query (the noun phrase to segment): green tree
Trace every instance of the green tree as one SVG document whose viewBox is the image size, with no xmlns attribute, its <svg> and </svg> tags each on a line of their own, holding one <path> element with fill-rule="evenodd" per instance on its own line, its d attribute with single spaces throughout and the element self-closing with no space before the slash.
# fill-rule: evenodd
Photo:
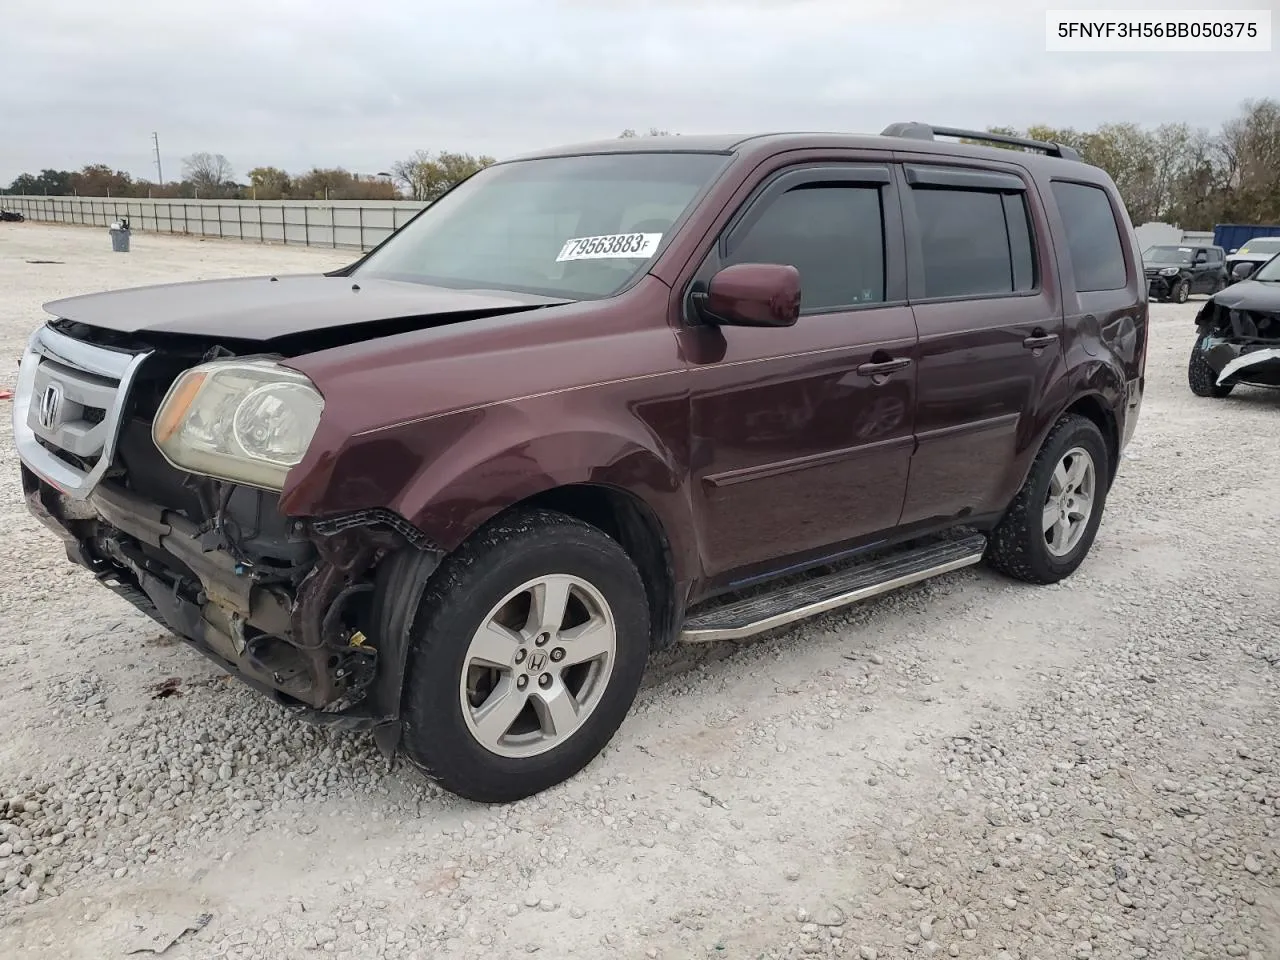
<svg viewBox="0 0 1280 960">
<path fill-rule="evenodd" d="M 261 200 L 277 200 L 289 195 L 291 190 L 292 184 L 290 176 L 283 170 L 270 166 L 252 168 L 248 173 L 252 197 Z"/>
<path fill-rule="evenodd" d="M 392 167 L 392 173 L 396 180 L 405 185 L 414 200 L 434 201 L 454 186 L 495 161 L 493 157 L 483 155 L 475 156 L 467 153 L 443 152 L 433 155 L 421 150 L 405 160 L 396 162 Z"/>
<path fill-rule="evenodd" d="M 119 196 L 130 196 L 132 192 L 132 176 L 125 171 L 113 170 L 105 164 L 89 164 L 70 176 L 70 186 L 73 192 L 81 196 L 94 197 Z"/>
<path fill-rule="evenodd" d="M 42 193 L 40 178 L 28 173 L 22 173 L 12 181 L 6 192 L 13 194 L 26 195 L 37 195 Z"/>
<path fill-rule="evenodd" d="M 307 173 L 294 177 L 289 197 L 301 199 L 344 200 L 395 199 L 399 196 L 393 184 L 382 178 L 356 175 L 342 168 L 314 168 Z"/>
</svg>

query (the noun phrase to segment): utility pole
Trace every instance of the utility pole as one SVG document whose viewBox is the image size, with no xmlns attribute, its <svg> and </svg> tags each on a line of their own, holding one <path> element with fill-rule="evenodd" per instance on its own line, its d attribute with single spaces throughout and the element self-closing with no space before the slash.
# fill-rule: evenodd
<svg viewBox="0 0 1280 960">
<path fill-rule="evenodd" d="M 155 162 L 157 170 L 159 184 L 162 188 L 164 184 L 158 140 L 158 133 L 153 132 L 153 139 L 155 158 Z"/>
</svg>

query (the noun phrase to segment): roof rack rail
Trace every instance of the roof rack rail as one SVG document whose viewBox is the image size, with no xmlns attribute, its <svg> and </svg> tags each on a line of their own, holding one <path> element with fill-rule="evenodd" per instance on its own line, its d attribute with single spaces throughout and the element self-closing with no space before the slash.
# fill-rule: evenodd
<svg viewBox="0 0 1280 960">
<path fill-rule="evenodd" d="M 882 131 L 882 136 L 902 137 L 911 139 L 932 140 L 937 136 L 953 137 L 985 142 L 997 143 L 1037 150 L 1051 156 L 1071 160 L 1081 160 L 1081 154 L 1074 148 L 1063 144 L 992 133 L 937 126 L 916 122 L 900 122 L 891 124 Z"/>
</svg>

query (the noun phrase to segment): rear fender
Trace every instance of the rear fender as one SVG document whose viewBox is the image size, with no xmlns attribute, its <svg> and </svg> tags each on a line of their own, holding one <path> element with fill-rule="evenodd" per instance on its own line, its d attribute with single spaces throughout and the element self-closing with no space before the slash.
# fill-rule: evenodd
<svg viewBox="0 0 1280 960">
<path fill-rule="evenodd" d="M 1079 409 L 1099 426 L 1103 433 L 1113 460 L 1110 473 L 1113 480 L 1118 469 L 1118 461 L 1126 424 L 1117 420 L 1116 411 L 1129 409 L 1129 393 L 1124 378 L 1116 368 L 1101 358 L 1081 365 L 1073 379 L 1060 381 L 1053 395 L 1041 407 L 1031 425 L 1032 441 L 1019 447 L 1023 452 L 1012 467 L 1007 487 L 1011 492 L 1009 501 L 1025 483 L 1035 459 L 1053 427 L 1068 411 Z"/>
</svg>

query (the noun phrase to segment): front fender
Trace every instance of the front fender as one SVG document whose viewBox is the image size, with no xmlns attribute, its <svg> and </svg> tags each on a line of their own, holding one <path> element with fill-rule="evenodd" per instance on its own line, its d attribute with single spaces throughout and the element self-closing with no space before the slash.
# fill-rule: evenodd
<svg viewBox="0 0 1280 960">
<path fill-rule="evenodd" d="M 696 554 L 686 476 L 677 466 L 682 457 L 663 442 L 662 436 L 687 436 L 670 422 L 685 415 L 678 399 L 614 405 L 598 395 L 590 400 L 572 391 L 450 414 L 364 436 L 352 436 L 324 466 L 316 483 L 301 482 L 289 507 L 298 513 L 321 516 L 361 508 L 388 508 L 412 523 L 442 550 L 453 550 L 482 524 L 507 507 L 546 491 L 571 484 L 596 484 L 623 490 L 645 503 L 661 523 L 679 570 L 688 570 Z"/>
<path fill-rule="evenodd" d="M 543 419 L 523 410 L 503 406 L 489 411 L 482 426 L 462 433 L 453 445 L 427 460 L 399 494 L 394 508 L 444 547 L 451 550 L 479 526 L 510 505 L 557 487 L 585 483 L 616 487 L 630 493 L 649 505 L 673 539 L 673 551 L 682 556 L 674 540 L 676 531 L 692 527 L 678 518 L 689 509 L 683 481 L 672 454 L 638 424 L 630 427 L 601 423 L 593 412 L 571 412 L 562 406 L 554 420 L 555 428 L 547 433 Z"/>
</svg>

